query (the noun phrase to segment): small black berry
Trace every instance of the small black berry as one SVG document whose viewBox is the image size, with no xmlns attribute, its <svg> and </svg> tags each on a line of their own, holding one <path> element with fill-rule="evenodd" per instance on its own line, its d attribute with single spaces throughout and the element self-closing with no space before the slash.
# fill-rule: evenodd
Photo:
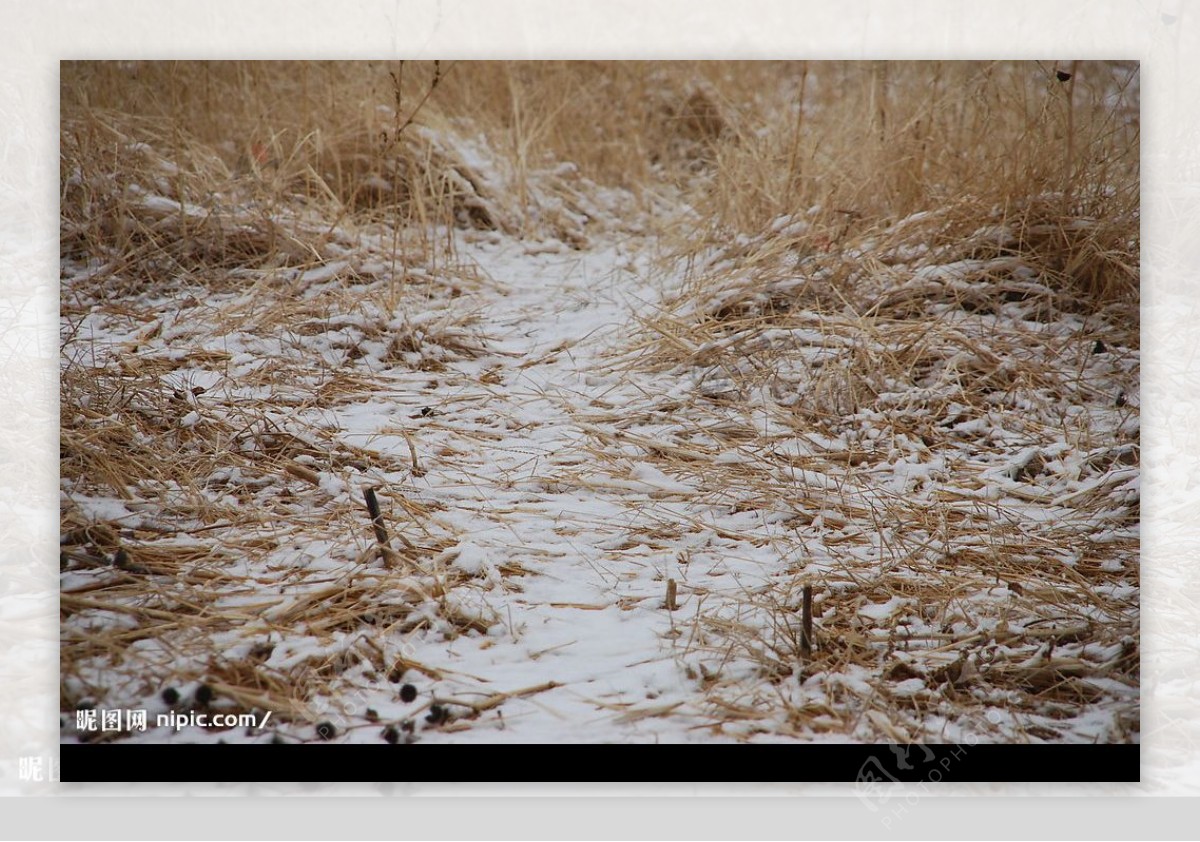
<svg viewBox="0 0 1200 842">
<path fill-rule="evenodd" d="M 1056 77 L 1058 81 L 1063 82 L 1069 81 L 1072 77 L 1072 74 L 1066 71 L 1060 70 L 1056 70 Z"/>
<path fill-rule="evenodd" d="M 365 712 L 365 717 L 368 721 L 373 723 L 379 721 L 379 715 L 377 711 L 372 708 L 367 708 Z"/>
<path fill-rule="evenodd" d="M 1097 339 L 1093 347 L 1093 354 L 1103 354 L 1107 352 L 1107 349 L 1105 345 L 1101 340 Z"/>
<path fill-rule="evenodd" d="M 403 702 L 408 703 L 412 702 L 418 695 L 417 690 L 413 684 L 404 684 L 400 691 L 400 697 Z"/>
<path fill-rule="evenodd" d="M 168 687 L 162 691 L 161 696 L 162 701 L 167 705 L 172 706 L 178 703 L 180 699 L 179 691 L 172 687 Z"/>
<path fill-rule="evenodd" d="M 1127 401 L 1126 396 L 1124 392 L 1120 392 L 1116 398 L 1115 403 L 1116 407 L 1122 407 L 1126 405 Z"/>
<path fill-rule="evenodd" d="M 316 729 L 316 736 L 322 740 L 330 740 L 337 736 L 337 731 L 335 727 L 332 723 L 326 721 L 317 724 Z"/>
<path fill-rule="evenodd" d="M 398 729 L 394 726 L 388 726 L 382 733 L 384 740 L 390 744 L 398 744 L 400 737 L 400 733 Z"/>
<path fill-rule="evenodd" d="M 201 684 L 195 692 L 194 696 L 195 700 L 198 704 L 205 705 L 209 704 L 215 696 L 214 690 L 208 684 Z"/>
<path fill-rule="evenodd" d="M 403 667 L 395 667 L 389 672 L 388 677 L 389 682 L 394 683 L 399 683 L 403 677 L 405 670 Z"/>
<path fill-rule="evenodd" d="M 429 708 L 429 713 L 425 718 L 426 722 L 432 725 L 439 725 L 447 721 L 448 717 L 446 710 L 442 706 L 434 704 Z"/>
</svg>

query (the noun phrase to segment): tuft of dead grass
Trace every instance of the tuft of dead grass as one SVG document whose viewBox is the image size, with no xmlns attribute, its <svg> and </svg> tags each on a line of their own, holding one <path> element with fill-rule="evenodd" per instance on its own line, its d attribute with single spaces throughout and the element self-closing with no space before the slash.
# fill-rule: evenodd
<svg viewBox="0 0 1200 842">
<path fill-rule="evenodd" d="M 962 726 L 996 738 L 1015 729 L 1031 740 L 1067 740 L 1097 703 L 1113 713 L 1106 734 L 1121 741 L 1136 732 L 1138 453 L 1138 185 L 1136 120 L 1116 106 L 1137 68 L 1080 64 L 1074 100 L 1034 65 L 875 66 L 848 74 L 822 67 L 800 83 L 811 92 L 832 84 L 847 97 L 846 113 L 827 100 L 795 113 L 806 132 L 789 156 L 780 147 L 785 125 L 751 134 L 758 146 L 724 147 L 705 218 L 711 227 L 678 244 L 665 271 L 686 275 L 661 313 L 648 317 L 622 368 L 692 380 L 690 401 L 625 415 L 633 424 L 623 436 L 660 470 L 703 489 L 693 503 L 754 511 L 779 527 L 771 545 L 787 563 L 734 595 L 709 594 L 676 644 L 688 672 L 710 696 L 714 720 L 752 736 L 782 707 L 792 733 L 907 742 L 954 739 Z M 816 166 L 825 200 L 797 214 L 767 188 L 781 160 L 813 162 L 842 155 L 839 166 Z M 810 658 L 800 647 L 799 592 L 804 583 L 817 588 L 818 646 Z M 856 108 L 858 137 L 838 145 L 817 140 Z M 638 437 L 638 421 L 657 424 L 654 436 Z M 933 74 L 927 91 L 900 90 Z"/>
<path fill-rule="evenodd" d="M 221 135 L 232 112 L 207 101 L 208 121 L 182 119 L 197 104 L 187 97 L 149 100 L 174 115 L 102 109 L 84 100 L 102 98 L 115 73 L 154 76 L 115 91 L 121 97 L 180 91 L 189 70 L 173 65 L 84 65 L 65 67 L 62 157 L 62 432 L 63 706 L 139 704 L 163 687 L 205 681 L 231 712 L 274 710 L 286 719 L 312 719 L 327 700 L 406 663 L 397 641 L 434 624 L 446 635 L 483 630 L 497 621 L 453 592 L 476 587 L 468 578 L 442 570 L 435 560 L 455 539 L 433 510 L 386 481 L 384 496 L 399 541 L 380 561 L 356 488 L 419 471 L 415 449 L 398 456 L 341 441 L 321 416 L 388 388 L 384 370 L 432 370 L 488 351 L 467 298 L 486 282 L 432 234 L 436 220 L 413 230 L 402 228 L 438 190 L 449 222 L 498 227 L 504 210 L 493 209 L 470 183 L 468 164 L 431 133 L 409 132 L 387 157 L 408 175 L 385 172 L 406 194 L 367 203 L 361 185 L 375 177 L 352 151 L 354 138 L 275 131 L 241 151 Z M 298 637 L 312 640 L 313 656 L 268 660 L 270 645 Z M 240 65 L 211 75 L 250 83 L 257 76 Z M 377 211 L 384 204 L 393 211 L 381 225 Z M 118 691 L 111 687 L 113 673 L 125 676 Z"/>
</svg>

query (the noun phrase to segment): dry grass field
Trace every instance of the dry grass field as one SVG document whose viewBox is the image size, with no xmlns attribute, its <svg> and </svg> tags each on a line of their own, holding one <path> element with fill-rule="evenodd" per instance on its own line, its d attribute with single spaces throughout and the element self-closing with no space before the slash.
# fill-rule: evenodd
<svg viewBox="0 0 1200 842">
<path fill-rule="evenodd" d="M 1106 743 L 1139 740 L 1139 76 L 1136 62 L 308 62 L 64 62 L 61 69 L 62 740 L 558 742 L 742 741 Z M 152 724 L 167 711 L 271 714 L 267 728 L 169 730 Z M 150 728 L 80 731 L 75 710 L 147 709 Z"/>
</svg>

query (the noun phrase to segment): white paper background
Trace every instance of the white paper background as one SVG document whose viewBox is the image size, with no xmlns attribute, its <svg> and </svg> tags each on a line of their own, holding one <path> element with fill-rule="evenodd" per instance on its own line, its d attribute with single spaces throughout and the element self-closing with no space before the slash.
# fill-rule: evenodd
<svg viewBox="0 0 1200 842">
<path fill-rule="evenodd" d="M 67 58 L 1039 58 L 1134 58 L 1142 60 L 1143 124 L 1143 659 L 1143 784 L 1136 786 L 1019 786 L 959 785 L 937 791 L 961 795 L 1199 794 L 1200 779 L 1200 568 L 1196 564 L 1200 528 L 1200 312 L 1197 275 L 1200 259 L 1200 101 L 1195 91 L 1200 53 L 1200 9 L 1179 0 L 1014 0 L 1002 3 L 965 3 L 960 0 L 751 2 L 732 4 L 718 0 L 489 0 L 318 2 L 314 0 L 66 0 L 44 3 L 0 0 L 0 261 L 0 738 L 0 793 L 103 795 L 179 794 L 564 795 L 847 795 L 843 810 L 879 825 L 848 787 L 829 785 L 502 785 L 289 786 L 277 785 L 71 787 L 19 782 L 18 758 L 57 756 L 57 525 L 58 61 Z"/>
</svg>

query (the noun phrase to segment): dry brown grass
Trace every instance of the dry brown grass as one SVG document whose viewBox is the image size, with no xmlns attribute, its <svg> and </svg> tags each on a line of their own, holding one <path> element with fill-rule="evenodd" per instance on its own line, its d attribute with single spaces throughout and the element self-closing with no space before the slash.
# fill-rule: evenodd
<svg viewBox="0 0 1200 842">
<path fill-rule="evenodd" d="M 363 123 L 346 124 L 344 102 L 331 101 L 316 132 L 303 105 L 283 117 L 265 104 L 289 91 L 287 69 L 227 64 L 210 75 L 197 66 L 65 64 L 62 157 L 63 360 L 62 381 L 63 572 L 100 571 L 83 585 L 66 585 L 63 594 L 63 705 L 69 709 L 88 699 L 116 703 L 107 673 L 129 663 L 139 674 L 117 692 L 127 701 L 204 680 L 232 710 L 271 710 L 300 721 L 320 715 L 312 705 L 380 675 L 397 677 L 411 667 L 402 650 L 376 642 L 418 632 L 437 618 L 464 632 L 487 624 L 451 592 L 474 587 L 436 562 L 455 537 L 431 508 L 392 484 L 381 491 L 394 545 L 381 560 L 361 500 L 361 487 L 404 472 L 420 475 L 414 453 L 348 445 L 313 418 L 388 388 L 373 372 L 389 365 L 431 372 L 487 350 L 473 310 L 458 301 L 485 282 L 425 225 L 410 224 L 425 213 L 470 215 L 484 227 L 500 227 L 487 200 L 462 180 L 470 167 L 431 133 L 409 132 L 392 144 L 393 202 L 367 196 L 374 171 L 353 150 L 370 132 Z M 342 654 L 267 663 L 273 645 L 295 635 L 312 637 Z M 97 515 L 88 501 L 121 500 L 111 516 Z M 123 617 L 115 631 L 104 618 Z M 342 77 L 331 64 L 329 85 Z"/>
<path fill-rule="evenodd" d="M 900 741 L 956 739 L 964 723 L 988 739 L 1060 740 L 1105 698 L 1115 740 L 1137 731 L 1138 448 L 1138 161 L 1136 95 L 1122 101 L 1136 67 L 1078 63 L 1066 84 L 1048 66 L 980 64 L 822 67 L 816 80 L 797 73 L 813 110 L 795 111 L 792 133 L 780 115 L 761 115 L 720 145 L 696 207 L 699 223 L 669 254 L 663 276 L 685 275 L 662 312 L 647 319 L 623 370 L 694 380 L 692 402 L 652 400 L 624 412 L 623 442 L 643 448 L 641 458 L 703 490 L 691 503 L 759 513 L 777 532 L 728 535 L 750 553 L 768 543 L 787 564 L 760 577 L 731 602 L 692 582 L 695 613 L 676 641 L 686 670 L 708 691 L 721 729 L 750 736 L 785 709 L 793 733 Z M 799 647 L 799 593 L 803 583 L 817 587 L 818 647 L 810 658 Z"/>
<path fill-rule="evenodd" d="M 380 388 L 372 363 L 431 373 L 487 351 L 487 328 L 462 301 L 490 283 L 456 254 L 454 230 L 558 241 L 585 250 L 594 230 L 656 230 L 670 294 L 617 363 L 635 377 L 694 378 L 692 397 L 623 408 L 621 443 L 595 427 L 597 462 L 627 449 L 701 489 L 694 502 L 766 514 L 792 531 L 776 547 L 787 563 L 732 597 L 681 582 L 696 609 L 676 640 L 682 666 L 708 695 L 713 723 L 745 737 L 783 706 L 788 732 L 916 741 L 930 712 L 1040 739 L 1116 686 L 1137 691 L 1137 639 L 1138 131 L 1135 63 L 1076 62 L 1063 82 L 1049 63 L 491 62 L 313 63 L 69 62 L 62 66 L 62 445 L 64 569 L 108 569 L 101 585 L 63 592 L 64 707 L 105 692 L 99 664 L 119 665 L 126 647 L 148 640 L 146 687 L 205 679 L 235 706 L 313 719 L 308 703 L 410 668 L 437 674 L 382 641 L 384 632 L 418 633 L 438 617 L 452 633 L 484 629 L 469 578 L 448 574 L 438 555 L 456 539 L 434 508 L 395 487 L 382 491 L 402 564 L 379 561 L 358 496 L 333 492 L 421 467 L 404 449 L 351 448 L 300 415 L 352 403 Z M 269 648 L 289 633 L 344 641 L 340 656 L 267 664 Z M 799 587 L 817 582 L 818 651 L 803 656 L 796 632 Z M 121 499 L 128 516 L 84 514 L 71 496 Z M 880 489 L 905 459 L 937 479 Z M 350 572 L 295 567 L 312 545 Z M 899 609 L 873 625 L 859 609 L 894 599 Z M 1136 733 L 1136 692 L 1116 728 Z M 673 434 L 638 433 L 667 417 L 681 425 Z M 763 535 L 730 531 L 722 537 L 761 547 Z M 236 389 L 195 388 L 208 371 Z M 663 521 L 662 536 L 697 528 L 698 523 Z M 813 679 L 831 690 L 820 702 L 803 688 Z M 895 684 L 916 677 L 925 689 L 897 694 Z M 98 348 L 94 327 L 118 341 Z M 998 467 L 1012 480 L 995 494 Z M 314 337 L 329 353 L 314 364 Z M 180 676 L 178 662 L 204 665 Z"/>
</svg>

